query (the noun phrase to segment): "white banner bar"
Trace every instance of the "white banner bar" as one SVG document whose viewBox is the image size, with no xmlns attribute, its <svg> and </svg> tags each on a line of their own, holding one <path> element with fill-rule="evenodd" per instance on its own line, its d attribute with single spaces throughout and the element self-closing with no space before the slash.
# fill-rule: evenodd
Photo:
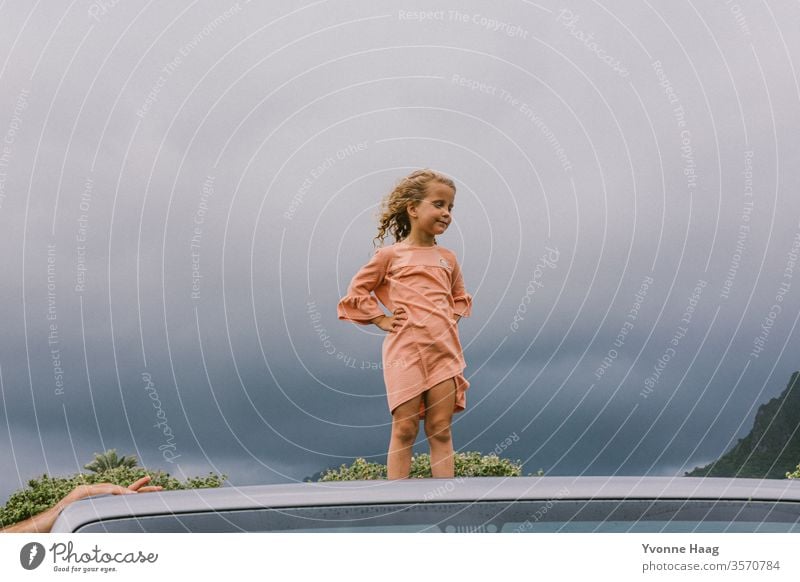
<svg viewBox="0 0 800 582">
<path fill-rule="evenodd" d="M 693 580 L 729 577 L 744 580 L 797 580 L 800 571 L 797 547 L 800 539 L 796 534 L 543 534 L 514 535 L 470 534 L 287 534 L 250 533 L 244 534 L 109 534 L 47 535 L 9 534 L 0 536 L 0 569 L 3 580 L 90 579 L 140 582 L 155 579 L 185 581 L 190 576 L 205 580 L 297 579 L 336 580 L 406 580 L 434 575 L 459 576 L 467 580 L 498 580 L 520 575 L 530 580 L 545 577 L 626 580 Z"/>
</svg>

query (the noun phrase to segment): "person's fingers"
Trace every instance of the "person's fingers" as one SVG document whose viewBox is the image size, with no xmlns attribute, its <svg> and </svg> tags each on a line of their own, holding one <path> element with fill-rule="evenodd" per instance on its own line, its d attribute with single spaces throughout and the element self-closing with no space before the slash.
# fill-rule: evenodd
<svg viewBox="0 0 800 582">
<path fill-rule="evenodd" d="M 150 481 L 150 476 L 139 479 L 128 487 L 106 483 L 95 484 L 89 486 L 85 496 L 108 494 L 120 495 L 135 494 L 138 492 L 150 492 L 162 490 L 162 486 L 142 486 L 146 483 Z"/>
<path fill-rule="evenodd" d="M 151 477 L 148 475 L 146 475 L 136 481 L 127 487 L 132 491 L 136 491 L 151 480 Z"/>
<path fill-rule="evenodd" d="M 127 488 L 120 485 L 109 483 L 100 483 L 84 485 L 80 485 L 63 498 L 62 502 L 68 504 L 83 498 L 93 496 L 107 494 L 121 495 L 134 494 L 138 492 L 153 492 L 162 490 L 163 486 L 144 486 L 151 480 L 151 476 L 145 476 L 133 483 Z"/>
<path fill-rule="evenodd" d="M 131 491 L 122 486 L 109 483 L 100 483 L 89 486 L 89 491 L 87 495 L 88 496 L 106 494 L 115 494 L 115 495 L 132 493 Z"/>
</svg>

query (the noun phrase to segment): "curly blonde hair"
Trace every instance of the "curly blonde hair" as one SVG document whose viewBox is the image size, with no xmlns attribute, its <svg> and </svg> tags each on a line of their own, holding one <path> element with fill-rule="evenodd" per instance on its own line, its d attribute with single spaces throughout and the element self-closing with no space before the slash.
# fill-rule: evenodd
<svg viewBox="0 0 800 582">
<path fill-rule="evenodd" d="M 413 172 L 397 183 L 393 190 L 383 201 L 379 221 L 378 235 L 372 240 L 381 242 L 381 247 L 388 233 L 393 235 L 396 242 L 400 242 L 409 235 L 411 228 L 410 219 L 407 212 L 407 203 L 414 202 L 416 206 L 427 196 L 427 185 L 434 180 L 452 188 L 455 194 L 456 189 L 453 180 L 433 170 L 426 168 Z"/>
</svg>

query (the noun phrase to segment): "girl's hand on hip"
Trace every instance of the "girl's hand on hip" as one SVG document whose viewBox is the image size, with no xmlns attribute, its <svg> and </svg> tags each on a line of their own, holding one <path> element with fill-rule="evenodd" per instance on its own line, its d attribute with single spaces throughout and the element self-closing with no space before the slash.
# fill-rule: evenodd
<svg viewBox="0 0 800 582">
<path fill-rule="evenodd" d="M 396 332 L 404 326 L 407 321 L 407 314 L 403 307 L 399 307 L 394 311 L 392 316 L 385 316 L 374 323 L 382 330 L 392 333 Z"/>
</svg>

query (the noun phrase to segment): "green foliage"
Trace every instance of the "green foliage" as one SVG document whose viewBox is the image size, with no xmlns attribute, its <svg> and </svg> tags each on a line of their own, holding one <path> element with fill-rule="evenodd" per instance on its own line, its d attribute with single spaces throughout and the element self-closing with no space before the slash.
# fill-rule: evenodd
<svg viewBox="0 0 800 582">
<path fill-rule="evenodd" d="M 483 455 L 477 451 L 456 453 L 454 457 L 455 477 L 490 476 L 518 476 L 522 475 L 521 461 L 512 461 L 493 454 Z M 387 468 L 383 464 L 367 462 L 364 458 L 359 457 L 349 466 L 342 464 L 339 469 L 329 469 L 321 474 L 319 481 L 338 481 L 387 479 Z M 409 478 L 431 478 L 430 457 L 428 453 L 416 454 L 412 457 Z M 541 468 L 536 475 L 543 475 Z"/>
<path fill-rule="evenodd" d="M 84 468 L 95 473 L 101 473 L 119 467 L 124 467 L 133 468 L 139 463 L 135 455 L 118 457 L 116 449 L 111 449 L 101 454 L 95 453 L 93 461 L 88 464 L 84 465 Z"/>
<path fill-rule="evenodd" d="M 386 479 L 387 475 L 386 470 L 386 466 L 381 464 L 368 462 L 363 458 L 359 457 L 354 460 L 351 466 L 342 464 L 338 470 L 334 469 L 329 469 L 322 474 L 318 481 L 342 481 L 359 480 Z"/>
<path fill-rule="evenodd" d="M 210 473 L 204 477 L 190 477 L 184 483 L 160 470 L 152 471 L 139 467 L 119 466 L 99 473 L 80 473 L 66 477 L 50 477 L 45 474 L 41 478 L 29 480 L 28 486 L 13 493 L 0 511 L 0 527 L 5 527 L 33 516 L 51 507 L 76 487 L 82 485 L 108 482 L 126 487 L 147 474 L 152 478 L 148 485 L 160 485 L 165 490 L 208 488 L 220 487 L 228 476 Z"/>
<path fill-rule="evenodd" d="M 472 477 L 475 476 L 522 476 L 522 465 L 520 460 L 514 462 L 508 459 L 499 457 L 495 454 L 491 454 L 483 456 L 478 452 L 467 452 L 456 456 L 454 463 L 456 476 Z M 427 470 L 429 471 L 430 462 L 427 458 Z M 430 472 L 424 476 L 430 476 Z"/>
<path fill-rule="evenodd" d="M 800 452 L 800 432 L 796 429 L 800 421 L 800 372 L 794 372 L 782 393 L 759 406 L 749 433 L 718 459 L 702 467 L 698 467 L 684 474 L 693 477 L 729 477 L 771 479 L 796 478 L 800 477 L 800 468 L 796 468 Z"/>
</svg>

